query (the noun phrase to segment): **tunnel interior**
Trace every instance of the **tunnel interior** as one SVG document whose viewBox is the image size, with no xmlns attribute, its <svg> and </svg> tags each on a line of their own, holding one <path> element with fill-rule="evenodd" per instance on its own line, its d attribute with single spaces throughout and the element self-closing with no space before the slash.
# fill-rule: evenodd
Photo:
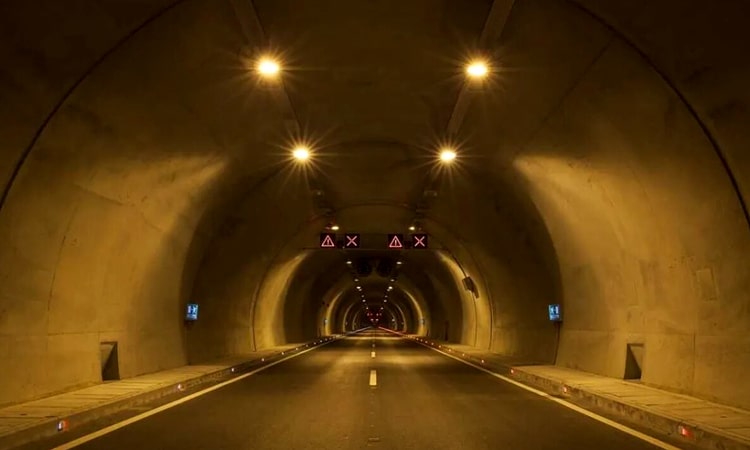
<svg viewBox="0 0 750 450">
<path fill-rule="evenodd" d="M 725 0 L 719 3 L 567 0 L 393 0 L 347 5 L 331 0 L 310 3 L 272 0 L 199 0 L 131 2 L 81 0 L 72 5 L 36 0 L 0 4 L 0 137 L 0 175 L 4 188 L 0 210 L 0 404 L 16 403 L 83 386 L 256 351 L 375 325 L 487 350 L 534 363 L 553 364 L 663 388 L 742 407 L 750 407 L 750 293 L 747 194 L 750 183 L 750 91 L 746 87 L 750 66 L 738 60 L 750 50 L 744 1 Z M 359 233 L 363 248 L 320 248 L 320 236 L 336 226 L 335 234 Z M 430 248 L 388 249 L 388 234 L 427 233 Z M 463 66 L 474 58 L 488 60 L 491 73 L 481 81 L 467 80 Z M 283 64 L 281 77 L 259 77 L 254 64 L 268 54 Z M 289 152 L 302 144 L 311 150 L 309 161 L 296 161 Z M 185 322 L 186 304 L 200 305 L 198 321 Z M 562 323 L 549 321 L 548 305 L 561 304 Z M 439 151 L 449 146 L 457 152 L 453 162 L 440 161 Z"/>
</svg>

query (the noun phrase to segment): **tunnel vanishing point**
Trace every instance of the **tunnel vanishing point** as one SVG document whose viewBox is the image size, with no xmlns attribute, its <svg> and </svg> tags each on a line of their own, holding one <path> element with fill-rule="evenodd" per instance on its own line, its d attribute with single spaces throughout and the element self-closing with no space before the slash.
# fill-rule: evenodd
<svg viewBox="0 0 750 450">
<path fill-rule="evenodd" d="M 125 378 L 348 331 L 374 323 L 408 333 L 467 345 L 524 360 L 567 367 L 615 378 L 640 378 L 644 384 L 750 409 L 750 215 L 750 63 L 750 8 L 746 1 L 611 0 L 428 0 L 344 1 L 230 0 L 74 1 L 31 0 L 0 3 L 0 381 L 0 405 L 17 403 L 116 378 Z M 426 233 L 430 248 L 388 249 L 388 234 Z M 320 248 L 321 233 L 360 234 L 361 248 Z M 116 371 L 105 374 L 103 360 L 115 347 Z M 186 305 L 198 304 L 198 320 L 185 322 Z M 562 321 L 549 321 L 548 305 L 561 306 Z"/>
</svg>

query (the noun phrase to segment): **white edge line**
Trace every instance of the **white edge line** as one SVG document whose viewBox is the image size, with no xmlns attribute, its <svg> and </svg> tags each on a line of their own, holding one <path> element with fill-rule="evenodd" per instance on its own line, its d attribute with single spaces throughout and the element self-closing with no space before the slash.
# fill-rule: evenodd
<svg viewBox="0 0 750 450">
<path fill-rule="evenodd" d="M 306 353 L 343 338 L 333 339 L 324 343 L 265 365 L 248 373 L 226 381 L 153 409 L 115 424 L 109 426 L 74 440 L 53 448 L 52 450 L 68 450 L 93 440 L 136 422 L 140 421 L 163 411 L 179 405 L 223 387 L 241 380 L 288 360 L 302 355 Z"/>
<path fill-rule="evenodd" d="M 649 443 L 657 447 L 667 450 L 683 450 L 677 447 L 646 434 L 604 417 L 564 400 L 550 395 L 542 391 L 496 373 L 486 368 L 474 364 L 435 348 L 416 342 L 418 344 L 477 369 L 504 381 L 540 396 L 548 399 L 577 412 Z"/>
</svg>

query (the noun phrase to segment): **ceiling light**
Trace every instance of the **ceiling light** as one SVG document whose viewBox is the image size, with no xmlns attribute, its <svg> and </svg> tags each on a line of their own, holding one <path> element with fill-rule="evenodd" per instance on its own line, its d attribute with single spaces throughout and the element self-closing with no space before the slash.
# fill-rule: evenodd
<svg viewBox="0 0 750 450">
<path fill-rule="evenodd" d="M 260 60 L 257 67 L 259 73 L 264 76 L 271 77 L 275 76 L 279 73 L 280 69 L 279 64 L 275 61 L 269 58 L 265 58 Z"/>
<path fill-rule="evenodd" d="M 407 228 L 411 231 L 415 231 L 416 229 L 417 228 L 413 225 L 412 225 Z"/>
<path fill-rule="evenodd" d="M 486 76 L 488 72 L 488 67 L 484 62 L 480 61 L 475 61 L 468 65 L 466 69 L 468 75 L 473 78 L 482 78 Z"/>
<path fill-rule="evenodd" d="M 307 148 L 303 146 L 299 146 L 294 149 L 292 153 L 295 159 L 299 161 L 304 161 L 308 159 L 309 159 L 310 154 L 308 149 Z"/>
<path fill-rule="evenodd" d="M 453 161 L 456 157 L 456 152 L 450 149 L 445 149 L 441 151 L 440 157 L 441 161 L 445 162 L 449 162 Z"/>
<path fill-rule="evenodd" d="M 396 264 L 398 265 L 402 265 L 403 264 L 402 261 L 397 261 Z"/>
<path fill-rule="evenodd" d="M 352 263 L 352 261 L 351 260 L 347 260 L 346 263 L 347 265 L 351 265 Z M 357 282 L 358 280 L 356 279 L 353 281 Z"/>
</svg>

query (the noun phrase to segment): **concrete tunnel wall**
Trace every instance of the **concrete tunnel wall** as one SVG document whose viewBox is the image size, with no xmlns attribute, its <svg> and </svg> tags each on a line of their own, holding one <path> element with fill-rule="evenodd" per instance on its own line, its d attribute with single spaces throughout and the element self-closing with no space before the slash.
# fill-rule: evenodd
<svg viewBox="0 0 750 450">
<path fill-rule="evenodd" d="M 490 332 L 485 346 L 501 353 L 549 359 L 555 351 L 554 335 L 540 308 L 559 300 L 565 307 L 557 364 L 621 378 L 626 343 L 645 343 L 643 382 L 749 408 L 750 388 L 743 377 L 750 365 L 750 295 L 747 258 L 750 242 L 745 209 L 750 163 L 747 152 L 750 91 L 744 88 L 750 69 L 737 59 L 749 51 L 750 39 L 742 21 L 748 11 L 742 2 L 663 2 L 517 0 L 497 50 L 507 69 L 490 95 L 476 97 L 466 121 L 467 147 L 482 159 L 481 171 L 466 161 L 472 177 L 450 187 L 449 192 L 466 191 L 459 198 L 442 197 L 429 217 L 459 237 L 446 243 L 484 286 Z M 278 208 L 278 192 L 305 192 L 275 179 L 261 184 L 262 170 L 276 161 L 274 151 L 283 122 L 268 94 L 243 77 L 238 57 L 245 44 L 229 3 L 183 1 L 116 45 L 160 9 L 156 2 L 123 5 L 79 2 L 80 10 L 51 8 L 52 2 L 25 2 L 25 9 L 1 8 L 2 87 L 0 168 L 10 189 L 0 212 L 0 333 L 1 405 L 99 381 L 99 341 L 116 339 L 120 344 L 120 372 L 125 377 L 185 364 L 191 351 L 198 360 L 283 342 L 283 297 L 300 253 L 280 251 L 285 246 L 304 247 L 300 229 L 319 226 L 304 195 L 284 195 L 285 208 Z M 196 299 L 209 307 L 194 328 L 186 331 L 180 319 L 185 302 Z M 257 315 L 259 297 L 273 306 Z M 465 329 L 454 340 L 472 344 Z M 444 299 L 445 305 L 456 307 L 462 299 Z M 502 237 L 487 244 L 486 235 Z"/>
<path fill-rule="evenodd" d="M 0 304 L 0 340 L 3 380 L 0 403 L 13 402 L 100 381 L 99 341 L 119 341 L 120 376 L 127 377 L 186 364 L 186 354 L 181 314 L 200 255 L 202 214 L 244 166 L 232 153 L 237 137 L 247 132 L 263 141 L 263 128 L 247 124 L 271 124 L 275 115 L 237 106 L 238 116 L 221 122 L 194 115 L 194 109 L 219 112 L 235 90 L 231 83 L 219 86 L 204 81 L 224 77 L 236 58 L 218 54 L 209 46 L 182 46 L 191 39 L 239 48 L 244 44 L 238 31 L 223 25 L 233 17 L 226 6 L 189 2 L 178 11 L 166 14 L 151 26 L 145 27 L 89 73 L 44 126 L 38 111 L 49 112 L 53 103 L 60 101 L 71 80 L 92 66 L 87 47 L 80 55 L 79 39 L 97 48 L 100 38 L 113 45 L 106 19 L 126 19 L 119 15 L 102 17 L 103 28 L 87 28 L 76 15 L 66 16 L 59 10 L 30 9 L 5 15 L 1 28 L 14 39 L 2 39 L 7 83 L 3 83 L 3 125 L 3 167 L 12 167 L 36 129 L 43 128 L 15 178 L 0 215 L 0 264 L 4 279 Z M 258 97 L 258 106 L 264 106 L 263 96 Z M 90 34 L 75 34 L 80 28 Z"/>
<path fill-rule="evenodd" d="M 742 209 L 742 194 L 735 191 L 719 156 L 731 148 L 716 148 L 697 117 L 664 78 L 632 46 L 579 10 L 535 11 L 534 2 L 522 2 L 514 12 L 518 20 L 507 31 L 508 49 L 516 48 L 514 64 L 534 65 L 528 58 L 535 54 L 523 42 L 537 32 L 532 16 L 541 17 L 553 12 L 559 26 L 566 28 L 558 31 L 547 21 L 535 24 L 544 28 L 551 42 L 575 51 L 575 55 L 562 53 L 568 71 L 554 71 L 554 76 L 562 81 L 577 72 L 562 95 L 550 100 L 556 102 L 543 122 L 534 124 L 533 132 L 518 137 L 518 149 L 507 173 L 525 186 L 543 217 L 555 248 L 561 275 L 562 297 L 567 313 L 562 332 L 558 363 L 608 376 L 623 377 L 626 343 L 644 343 L 643 382 L 747 406 L 750 392 L 741 374 L 749 366 L 748 327 L 750 323 L 747 263 L 748 223 Z M 533 89 L 540 84 L 530 80 L 516 82 L 514 73 L 503 81 L 519 89 L 514 95 L 532 100 L 534 96 L 522 86 Z M 492 105 L 484 113 L 484 121 L 506 117 L 511 105 Z M 588 23 L 582 36 L 567 28 L 580 19 Z M 739 165 L 729 168 L 738 179 L 743 176 Z M 575 70 L 575 58 L 581 59 L 580 70 Z M 516 124 L 513 134 L 525 131 Z M 537 76 L 552 78 L 552 71 Z M 553 47 L 545 51 L 564 51 Z"/>
</svg>

